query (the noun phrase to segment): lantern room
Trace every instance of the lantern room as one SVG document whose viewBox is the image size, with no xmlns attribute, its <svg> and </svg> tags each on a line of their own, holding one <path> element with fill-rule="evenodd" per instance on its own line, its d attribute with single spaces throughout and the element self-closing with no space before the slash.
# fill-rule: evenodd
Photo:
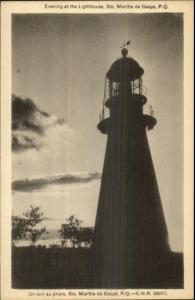
<svg viewBox="0 0 195 300">
<path fill-rule="evenodd" d="M 140 120 L 142 120 L 142 122 L 148 129 L 152 129 L 157 122 L 154 116 L 154 112 L 151 105 L 145 105 L 147 101 L 146 95 L 147 91 L 144 85 L 143 86 L 142 76 L 144 72 L 143 68 L 131 57 L 127 57 L 128 51 L 125 47 L 121 50 L 122 57 L 114 62 L 106 74 L 102 110 L 99 116 L 100 121 L 97 126 L 99 130 L 103 133 L 108 133 L 110 128 L 111 106 L 118 101 L 120 101 L 122 106 L 125 102 L 132 103 L 131 107 L 134 115 L 140 116 Z"/>
</svg>

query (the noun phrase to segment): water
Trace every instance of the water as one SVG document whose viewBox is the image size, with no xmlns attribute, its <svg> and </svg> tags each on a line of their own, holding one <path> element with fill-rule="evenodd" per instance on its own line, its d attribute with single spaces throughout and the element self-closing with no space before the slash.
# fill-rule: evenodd
<svg viewBox="0 0 195 300">
<path fill-rule="evenodd" d="M 46 246 L 48 248 L 52 245 L 62 246 L 61 245 L 61 240 L 58 238 L 54 239 L 42 239 L 38 240 L 35 244 L 35 246 Z M 15 246 L 20 247 L 27 247 L 32 245 L 32 242 L 29 240 L 22 240 L 15 242 Z"/>
</svg>

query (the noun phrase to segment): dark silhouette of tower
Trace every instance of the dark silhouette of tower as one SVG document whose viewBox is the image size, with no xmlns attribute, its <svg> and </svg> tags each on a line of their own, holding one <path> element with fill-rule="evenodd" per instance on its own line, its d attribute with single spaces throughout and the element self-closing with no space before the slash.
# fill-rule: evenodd
<svg viewBox="0 0 195 300">
<path fill-rule="evenodd" d="M 159 191 L 146 133 L 146 129 L 151 130 L 157 123 L 150 105 L 148 113 L 144 113 L 147 99 L 144 95 L 144 89 L 142 82 L 143 68 L 132 58 L 127 56 L 128 52 L 126 48 L 122 48 L 122 57 L 114 62 L 106 75 L 105 89 L 103 107 L 98 128 L 101 132 L 108 135 L 99 199 L 95 228 L 95 241 L 94 245 L 95 261 L 95 286 L 105 288 L 149 287 L 168 286 L 167 279 L 169 272 L 173 272 L 173 279 L 181 270 L 181 264 L 178 268 L 173 265 L 171 252 L 168 243 L 168 234 L 160 197 Z M 175 286 L 183 283 L 176 283 L 171 282 Z"/>
</svg>

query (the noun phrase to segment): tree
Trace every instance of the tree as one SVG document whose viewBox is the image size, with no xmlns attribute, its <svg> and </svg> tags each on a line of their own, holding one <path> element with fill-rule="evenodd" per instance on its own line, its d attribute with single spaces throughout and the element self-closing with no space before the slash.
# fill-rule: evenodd
<svg viewBox="0 0 195 300">
<path fill-rule="evenodd" d="M 74 249 L 78 243 L 78 233 L 80 229 L 82 222 L 82 221 L 74 217 L 76 216 L 72 215 L 70 217 L 66 219 L 66 223 L 61 225 L 60 231 L 59 229 L 61 239 L 62 247 L 65 245 L 66 246 L 68 241 L 72 241 L 71 242 Z"/>
<path fill-rule="evenodd" d="M 33 246 L 34 246 L 35 243 L 42 234 L 46 232 L 46 227 L 37 228 L 37 224 L 38 226 L 43 220 L 43 212 L 40 211 L 40 207 L 38 206 L 34 207 L 31 205 L 29 210 L 24 213 L 23 214 L 27 223 L 27 228 L 26 230 L 29 235 L 31 241 Z"/>
<path fill-rule="evenodd" d="M 27 221 L 26 219 L 19 216 L 12 216 L 12 242 L 13 246 L 15 245 L 14 242 L 18 240 L 24 239 L 26 237 L 27 229 Z"/>
<path fill-rule="evenodd" d="M 38 206 L 36 207 L 30 206 L 30 210 L 28 210 L 20 216 L 12 216 L 12 241 L 14 246 L 14 241 L 24 239 L 24 238 L 29 237 L 31 241 L 33 246 L 38 239 L 42 234 L 46 232 L 46 227 L 41 227 L 39 226 L 40 224 L 43 220 L 43 212 L 40 211 L 40 207 Z"/>
<path fill-rule="evenodd" d="M 62 247 L 67 245 L 67 242 L 70 241 L 73 247 L 80 247 L 84 244 L 87 247 L 91 247 L 93 242 L 94 232 L 93 228 L 91 227 L 81 227 L 82 221 L 77 219 L 74 215 L 73 215 L 66 219 L 66 223 L 61 225 L 61 229 L 59 230 L 61 239 Z"/>
<path fill-rule="evenodd" d="M 94 235 L 94 229 L 91 227 L 81 227 L 78 231 L 78 236 L 77 238 L 78 244 L 80 247 L 83 243 L 86 247 L 91 247 L 93 243 Z"/>
</svg>

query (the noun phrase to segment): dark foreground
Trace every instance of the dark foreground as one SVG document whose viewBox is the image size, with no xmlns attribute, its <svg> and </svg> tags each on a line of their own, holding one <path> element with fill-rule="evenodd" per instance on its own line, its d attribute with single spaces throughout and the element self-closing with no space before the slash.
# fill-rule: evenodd
<svg viewBox="0 0 195 300">
<path fill-rule="evenodd" d="M 48 248 L 39 246 L 40 247 L 14 247 L 12 250 L 12 287 L 20 289 L 58 289 L 67 288 L 71 289 L 78 288 L 88 289 L 93 288 L 101 288 L 96 285 L 95 271 L 93 266 L 94 264 L 93 251 L 89 248 L 65 248 L 65 249 L 57 247 Z M 123 286 L 115 288 L 183 288 L 183 258 L 182 254 L 175 253 L 171 253 L 162 261 L 155 259 L 154 267 L 149 277 L 140 286 L 140 281 L 136 279 L 135 272 L 132 276 L 133 280 L 129 277 Z M 144 270 L 138 270 L 138 272 L 144 279 Z M 104 288 L 110 288 L 105 286 Z"/>
</svg>

